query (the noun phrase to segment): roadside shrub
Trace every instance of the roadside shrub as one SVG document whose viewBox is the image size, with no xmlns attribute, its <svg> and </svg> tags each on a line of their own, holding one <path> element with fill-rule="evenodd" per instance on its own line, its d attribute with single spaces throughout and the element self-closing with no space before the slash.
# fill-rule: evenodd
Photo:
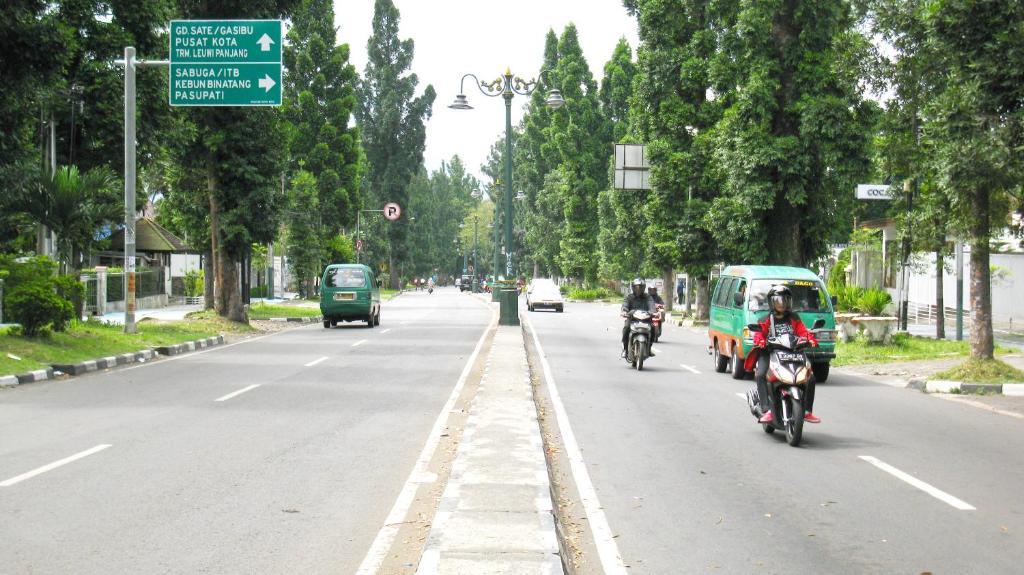
<svg viewBox="0 0 1024 575">
<path fill-rule="evenodd" d="M 24 335 L 28 337 L 35 337 L 43 332 L 44 328 L 50 328 L 56 331 L 63 331 L 73 317 L 73 308 L 71 302 L 57 295 L 52 282 L 36 281 L 20 285 L 14 289 L 7 299 L 11 319 L 21 325 Z"/>
<path fill-rule="evenodd" d="M 202 270 L 192 270 L 185 273 L 184 280 L 184 289 L 186 297 L 196 297 L 203 295 L 205 286 L 204 271 Z"/>
<path fill-rule="evenodd" d="M 71 303 L 73 312 L 73 318 L 81 318 L 85 293 L 85 286 L 77 277 L 70 275 L 63 275 L 52 279 L 52 283 L 58 296 Z M 53 331 L 63 331 L 64 325 L 53 324 Z"/>
<path fill-rule="evenodd" d="M 857 305 L 860 310 L 870 316 L 878 316 L 882 314 L 885 308 L 892 300 L 891 296 L 886 291 L 872 288 L 863 291 L 857 301 Z"/>
<path fill-rule="evenodd" d="M 837 300 L 836 307 L 838 311 L 851 312 L 860 310 L 859 303 L 864 290 L 859 287 L 851 285 L 842 285 L 835 293 Z"/>
</svg>

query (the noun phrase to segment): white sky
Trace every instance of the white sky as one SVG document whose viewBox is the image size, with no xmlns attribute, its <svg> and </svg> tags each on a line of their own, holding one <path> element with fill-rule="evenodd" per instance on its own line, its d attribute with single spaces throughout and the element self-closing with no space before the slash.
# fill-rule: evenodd
<svg viewBox="0 0 1024 575">
<path fill-rule="evenodd" d="M 471 85 L 472 77 L 466 80 L 465 92 L 474 110 L 452 110 L 447 107 L 457 95 L 461 76 L 472 72 L 482 80 L 492 81 L 509 67 L 514 74 L 530 79 L 536 76 L 542 61 L 545 35 L 552 28 L 559 37 L 567 23 L 575 23 L 588 65 L 598 83 L 619 39 L 625 36 L 635 55 L 638 39 L 636 20 L 628 16 L 619 0 L 393 0 L 401 15 L 399 37 L 414 39 L 414 61 L 410 70 L 418 75 L 420 92 L 428 84 L 432 84 L 437 94 L 427 132 L 424 160 L 428 170 L 436 170 L 442 161 L 459 154 L 472 173 L 483 179 L 479 167 L 487 158 L 491 144 L 504 134 L 504 102 L 502 98 L 487 98 Z M 362 75 L 367 61 L 366 44 L 371 32 L 374 0 L 334 0 L 339 43 L 349 43 L 351 50 L 350 61 Z M 527 97 L 517 96 L 512 100 L 513 126 L 519 123 Z"/>
</svg>

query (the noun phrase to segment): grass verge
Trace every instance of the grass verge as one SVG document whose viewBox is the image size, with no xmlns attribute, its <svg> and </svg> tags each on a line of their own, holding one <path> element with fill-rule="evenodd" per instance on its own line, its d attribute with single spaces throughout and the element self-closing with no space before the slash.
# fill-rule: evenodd
<svg viewBox="0 0 1024 575">
<path fill-rule="evenodd" d="M 988 360 L 974 359 L 969 359 L 963 363 L 951 369 L 938 373 L 932 376 L 936 379 L 974 383 L 990 384 L 1007 383 L 1019 383 L 1024 382 L 1024 372 L 1008 364 L 997 359 Z"/>
<path fill-rule="evenodd" d="M 249 318 L 257 320 L 276 318 L 299 317 L 314 317 L 320 315 L 320 310 L 318 306 L 314 307 L 299 305 L 284 305 L 257 303 L 250 306 L 249 311 Z"/>
<path fill-rule="evenodd" d="M 933 338 L 896 334 L 889 345 L 868 342 L 861 337 L 849 342 L 836 342 L 836 356 L 830 364 L 838 367 L 851 365 L 899 362 L 906 361 L 967 358 L 970 354 L 970 344 L 966 341 L 937 340 Z M 997 354 L 1009 353 L 1013 350 L 997 345 L 995 350 Z"/>
<path fill-rule="evenodd" d="M 127 334 L 123 332 L 123 326 L 103 323 L 95 320 L 75 323 L 65 332 L 55 332 L 43 337 L 31 338 L 5 333 L 0 335 L 0 375 L 20 374 L 43 368 L 55 363 L 73 363 L 136 351 L 157 346 L 169 345 L 199 339 L 242 328 L 234 328 L 231 322 L 218 318 L 167 322 L 147 319 L 137 322 L 137 334 Z M 20 358 L 20 360 L 10 359 L 9 354 Z"/>
</svg>

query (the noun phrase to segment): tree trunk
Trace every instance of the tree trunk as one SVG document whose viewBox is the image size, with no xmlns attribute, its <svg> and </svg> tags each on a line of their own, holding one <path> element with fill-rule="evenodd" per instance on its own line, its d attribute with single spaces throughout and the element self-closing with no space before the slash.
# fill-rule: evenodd
<svg viewBox="0 0 1024 575">
<path fill-rule="evenodd" d="M 696 287 L 696 320 L 705 321 L 709 320 L 709 282 L 707 276 L 703 274 L 695 279 Z"/>
<path fill-rule="evenodd" d="M 943 289 L 944 274 L 943 255 L 942 248 L 935 251 L 936 263 L 936 305 L 938 312 L 938 317 L 936 325 L 936 338 L 941 340 L 945 338 L 944 298 Z"/>
<path fill-rule="evenodd" d="M 212 251 L 207 251 L 204 255 L 205 264 L 204 269 L 204 309 L 211 310 L 215 308 L 215 265 Z"/>
<path fill-rule="evenodd" d="M 675 296 L 674 273 L 673 269 L 669 268 L 663 271 L 663 293 L 660 294 L 665 302 L 666 310 L 670 311 L 674 310 L 674 304 Z"/>
<path fill-rule="evenodd" d="M 238 263 L 232 260 L 223 249 L 220 249 L 218 271 L 220 276 L 221 294 L 221 299 L 224 311 L 220 315 L 232 321 L 243 323 L 248 323 L 246 311 L 242 301 L 239 280 L 240 269 Z"/>
<path fill-rule="evenodd" d="M 394 262 L 393 258 L 389 253 L 388 263 L 389 261 L 388 269 L 390 276 L 390 284 L 392 290 L 401 290 L 401 274 L 396 272 L 394 266 Z"/>
<path fill-rule="evenodd" d="M 207 181 L 210 210 L 211 249 L 210 268 L 207 273 L 213 278 L 212 294 L 213 298 L 207 303 L 207 309 L 213 309 L 220 315 L 224 316 L 222 299 L 223 285 L 220 273 L 221 256 L 219 246 L 219 209 L 214 195 L 216 188 L 216 180 L 214 171 L 213 160 L 211 151 L 207 166 Z"/>
<path fill-rule="evenodd" d="M 972 359 L 992 359 L 994 350 L 991 310 L 990 272 L 989 265 L 990 206 L 987 190 L 975 189 L 974 194 L 975 219 L 971 227 L 971 252 L 970 256 L 971 276 L 971 324 L 970 333 L 971 355 Z"/>
</svg>

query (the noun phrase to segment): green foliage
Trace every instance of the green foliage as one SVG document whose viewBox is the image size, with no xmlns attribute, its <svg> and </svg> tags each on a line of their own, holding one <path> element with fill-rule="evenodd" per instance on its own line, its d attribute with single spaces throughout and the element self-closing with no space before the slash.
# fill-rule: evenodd
<svg viewBox="0 0 1024 575">
<path fill-rule="evenodd" d="M 935 375 L 937 379 L 968 382 L 973 383 L 1024 383 L 1024 372 L 1002 361 L 994 359 L 986 359 L 982 360 L 971 358 L 960 365 Z"/>
<path fill-rule="evenodd" d="M 827 289 L 830 294 L 836 295 L 846 287 L 846 268 L 850 265 L 852 250 L 846 248 L 840 252 L 835 263 L 829 271 L 827 282 Z"/>
<path fill-rule="evenodd" d="M 205 277 L 204 270 L 190 270 L 185 273 L 184 280 L 184 289 L 186 297 L 196 297 L 203 295 L 205 287 Z"/>
<path fill-rule="evenodd" d="M 52 174 L 44 172 L 40 174 L 39 185 L 25 189 L 14 203 L 14 207 L 30 215 L 37 222 L 48 226 L 55 232 L 62 260 L 68 262 L 72 269 L 80 269 L 82 258 L 96 242 L 96 233 L 99 228 L 117 223 L 123 219 L 123 204 L 116 180 L 110 170 L 104 167 L 96 168 L 82 175 L 76 166 L 61 166 Z"/>
<path fill-rule="evenodd" d="M 877 343 L 867 343 L 866 338 L 848 342 L 837 342 L 836 357 L 831 364 L 835 367 L 851 365 L 934 359 L 948 359 L 952 357 L 965 356 L 969 355 L 969 346 L 967 342 L 962 342 L 896 334 L 888 345 Z"/>
<path fill-rule="evenodd" d="M 837 300 L 836 307 L 837 311 L 850 312 L 859 311 L 861 298 L 865 290 L 857 286 L 844 284 L 834 291 L 829 290 L 831 294 L 836 296 Z"/>
<path fill-rule="evenodd" d="M 355 87 L 358 80 L 354 67 L 349 62 L 349 48 L 347 44 L 335 45 L 336 29 L 333 3 L 327 0 L 304 0 L 295 15 L 288 30 L 288 42 L 282 50 L 287 73 L 284 78 L 284 115 L 290 124 L 289 128 L 292 167 L 310 172 L 316 179 L 324 236 L 336 234 L 343 228 L 355 223 L 356 211 L 362 203 L 359 186 L 364 167 L 358 127 L 349 124 L 356 106 Z"/>
<path fill-rule="evenodd" d="M 561 195 L 563 232 L 559 247 L 558 264 L 564 274 L 588 282 L 596 281 L 599 261 L 597 248 L 598 222 L 597 198 L 599 191 L 608 188 L 607 160 L 610 146 L 610 126 L 601 110 L 598 89 L 582 52 L 576 28 L 573 24 L 568 24 L 558 42 L 558 61 L 552 74 L 566 101 L 565 105 L 554 113 L 546 134 L 559 156 L 559 167 L 564 177 Z"/>
<path fill-rule="evenodd" d="M 298 284 L 300 293 L 306 298 L 311 294 L 314 278 L 318 276 L 321 270 L 324 238 L 317 232 L 320 219 L 319 204 L 316 181 L 313 175 L 301 169 L 292 180 L 291 198 L 287 227 L 286 248 L 292 274 Z"/>
<path fill-rule="evenodd" d="M 603 287 L 591 288 L 579 288 L 571 287 L 566 291 L 569 298 L 577 300 L 590 301 L 600 299 L 617 299 L 620 297 L 618 293 Z"/>
<path fill-rule="evenodd" d="M 871 288 L 864 290 L 859 296 L 856 303 L 857 309 L 870 316 L 880 316 L 883 312 L 885 308 L 892 300 L 891 296 L 885 290 Z"/>
<path fill-rule="evenodd" d="M 71 320 L 74 312 L 72 303 L 55 293 L 55 282 L 51 280 L 43 281 L 38 280 L 18 285 L 6 298 L 7 304 L 5 311 L 13 322 L 21 324 L 23 334 L 28 337 L 37 337 L 45 327 L 56 331 L 63 331 Z"/>
<path fill-rule="evenodd" d="M 354 245 L 350 237 L 342 234 L 339 234 L 325 241 L 324 248 L 324 264 L 339 263 L 355 263 L 355 250 Z"/>
<path fill-rule="evenodd" d="M 410 182 L 420 168 L 425 144 L 425 121 L 429 119 L 436 94 L 432 86 L 428 85 L 420 96 L 414 97 L 418 81 L 417 75 L 407 73 L 413 58 L 413 40 L 399 40 L 399 12 L 391 0 L 375 0 L 372 34 L 368 43 L 368 61 L 359 87 L 357 115 L 362 132 L 363 144 L 369 165 L 365 183 L 373 193 L 376 205 L 392 202 L 408 207 Z M 385 227 L 391 259 L 396 263 L 408 261 L 409 220 L 402 218 Z M 398 273 L 391 280 L 397 283 Z"/>
<path fill-rule="evenodd" d="M 852 208 L 853 197 L 850 191 L 869 170 L 871 137 L 877 117 L 877 105 L 863 97 L 858 66 L 871 43 L 856 30 L 850 2 L 827 3 L 801 3 L 798 10 L 788 3 L 738 3 L 728 17 L 720 57 L 729 74 L 723 81 L 732 83 L 719 99 L 728 105 L 714 131 L 713 157 L 724 179 L 723 194 L 713 201 L 707 220 L 708 228 L 722 246 L 736 246 L 743 262 L 803 265 L 825 254 Z"/>
</svg>

